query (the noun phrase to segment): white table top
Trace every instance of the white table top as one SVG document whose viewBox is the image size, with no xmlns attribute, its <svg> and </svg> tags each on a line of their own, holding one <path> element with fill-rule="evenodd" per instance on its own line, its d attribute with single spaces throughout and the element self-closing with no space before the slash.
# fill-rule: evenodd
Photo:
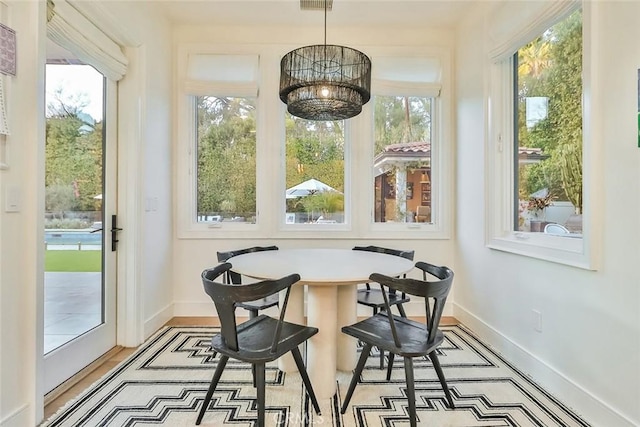
<svg viewBox="0 0 640 427">
<path fill-rule="evenodd" d="M 295 273 L 301 275 L 301 282 L 310 285 L 348 285 L 368 282 L 370 274 L 379 273 L 390 276 L 398 276 L 408 272 L 414 267 L 414 262 L 402 257 L 374 252 L 348 249 L 282 249 L 270 251 L 257 252 L 236 256 L 228 260 L 232 265 L 232 270 L 246 276 L 258 279 L 277 279 Z"/>
</svg>

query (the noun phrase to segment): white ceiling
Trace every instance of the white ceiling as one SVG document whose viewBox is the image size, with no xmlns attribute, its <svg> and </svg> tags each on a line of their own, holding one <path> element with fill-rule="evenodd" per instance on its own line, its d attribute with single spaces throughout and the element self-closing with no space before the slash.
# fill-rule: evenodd
<svg viewBox="0 0 640 427">
<path fill-rule="evenodd" d="M 144 0 L 155 4 L 158 9 L 163 12 L 172 23 L 181 25 L 324 25 L 324 11 L 300 10 L 300 0 Z M 375 25 L 416 27 L 421 26 L 444 28 L 453 27 L 469 9 L 470 4 L 477 0 L 333 0 L 333 9 L 327 13 L 327 26 L 366 26 Z M 47 53 L 49 59 L 73 59 L 73 55 L 49 41 Z"/>
<path fill-rule="evenodd" d="M 235 24 L 258 25 L 314 25 L 324 23 L 323 11 L 300 10 L 300 0 L 184 0 L 178 1 L 154 0 L 173 23 L 198 25 Z M 333 0 L 333 10 L 328 12 L 327 25 L 374 25 L 378 24 L 408 26 L 424 25 L 442 27 L 453 27 L 466 11 L 473 0 Z"/>
</svg>

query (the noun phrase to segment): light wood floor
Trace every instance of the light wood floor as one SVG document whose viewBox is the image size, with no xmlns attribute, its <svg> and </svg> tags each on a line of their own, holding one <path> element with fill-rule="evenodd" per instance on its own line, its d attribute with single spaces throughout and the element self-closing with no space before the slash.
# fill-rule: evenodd
<svg viewBox="0 0 640 427">
<path fill-rule="evenodd" d="M 45 397 L 44 419 L 47 419 L 54 414 L 69 401 L 73 399 L 133 353 L 138 348 L 125 348 L 119 347 L 108 353 L 105 357 L 79 373 L 58 388 L 54 390 Z M 165 326 L 219 326 L 218 317 L 177 317 L 169 321 Z M 454 317 L 444 317 L 440 320 L 442 325 L 456 325 L 459 323 Z"/>
</svg>

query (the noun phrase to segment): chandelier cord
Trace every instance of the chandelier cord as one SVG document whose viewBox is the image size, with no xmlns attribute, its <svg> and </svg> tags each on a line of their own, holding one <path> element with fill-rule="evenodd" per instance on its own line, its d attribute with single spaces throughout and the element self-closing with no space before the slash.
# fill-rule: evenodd
<svg viewBox="0 0 640 427">
<path fill-rule="evenodd" d="M 324 3 L 324 44 L 326 47 L 327 41 L 327 0 L 325 0 Z"/>
</svg>

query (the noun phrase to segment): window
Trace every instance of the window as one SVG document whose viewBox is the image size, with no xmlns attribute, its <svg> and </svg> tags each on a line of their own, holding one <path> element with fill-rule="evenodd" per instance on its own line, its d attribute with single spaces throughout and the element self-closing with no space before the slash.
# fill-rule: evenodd
<svg viewBox="0 0 640 427">
<path fill-rule="evenodd" d="M 372 82 L 372 97 L 357 117 L 342 121 L 310 121 L 291 116 L 276 95 L 278 80 L 274 74 L 280 59 L 279 53 L 263 45 L 214 46 L 185 43 L 177 47 L 176 117 L 176 233 L 179 239 L 240 238 L 318 238 L 449 239 L 453 214 L 452 99 L 451 82 L 451 52 L 449 48 L 385 47 L 376 50 L 381 56 L 372 55 L 376 65 Z M 376 208 L 374 194 L 386 203 L 384 212 Z M 410 146 L 406 151 L 397 144 Z M 216 48 L 224 53 L 212 53 Z"/>
<path fill-rule="evenodd" d="M 567 237 L 582 237 L 582 231 L 582 97 L 582 26 L 581 11 L 576 11 L 518 50 L 513 59 L 516 92 L 514 109 L 516 118 L 514 125 L 515 180 L 514 185 L 516 190 L 514 231 L 543 232 L 547 224 L 553 223 L 565 226 L 570 233 L 560 235 Z"/>
<path fill-rule="evenodd" d="M 432 222 L 431 211 L 431 157 L 433 98 L 408 96 L 375 96 L 374 101 L 374 219 L 375 223 L 388 222 Z"/>
<path fill-rule="evenodd" d="M 291 224 L 341 224 L 345 222 L 345 152 L 344 121 L 314 121 L 302 119 L 285 113 L 286 175 L 285 201 L 286 207 L 285 224 Z"/>
<path fill-rule="evenodd" d="M 240 97 L 227 97 L 202 96 L 195 97 L 197 116 L 197 198 L 197 222 L 243 222 L 256 223 L 256 136 L 255 99 Z"/>
<path fill-rule="evenodd" d="M 589 210 L 588 193 L 583 187 L 583 177 L 582 154 L 590 146 L 583 118 L 590 106 L 583 103 L 583 89 L 589 82 L 589 70 L 583 68 L 584 57 L 582 12 L 577 2 L 555 3 L 541 3 L 534 6 L 522 18 L 517 15 L 515 6 L 505 2 L 493 15 L 491 39 L 496 42 L 489 54 L 494 63 L 491 76 L 488 172 L 490 172 L 487 190 L 488 198 L 487 224 L 489 232 L 488 245 L 492 248 L 585 268 L 593 268 L 594 264 L 589 228 L 580 215 Z M 555 232 L 544 232 L 547 222 L 567 227 L 568 233 L 558 235 L 559 226 L 555 226 Z M 522 21 L 515 24 L 505 17 L 515 17 Z"/>
<path fill-rule="evenodd" d="M 445 213 L 450 207 L 450 197 L 441 204 L 440 194 L 449 194 L 445 189 L 448 181 L 447 172 L 441 167 L 446 163 L 450 147 L 445 115 L 438 114 L 446 109 L 448 93 L 441 94 L 448 63 L 445 55 L 436 52 L 422 56 L 390 57 L 376 57 L 372 85 L 375 95 L 373 99 L 372 138 L 372 170 L 373 204 L 372 229 L 380 232 L 397 233 L 403 229 L 415 234 L 415 229 L 423 229 L 446 236 L 447 220 Z"/>
<path fill-rule="evenodd" d="M 178 110 L 178 131 L 179 135 L 178 154 L 177 200 L 180 207 L 176 212 L 178 223 L 178 232 L 181 237 L 205 237 L 212 235 L 229 235 L 241 230 L 255 231 L 258 223 L 258 186 L 257 163 L 260 125 L 259 116 L 260 107 L 258 98 L 259 58 L 258 54 L 222 54 L 193 52 L 188 49 L 180 52 L 181 59 L 179 69 L 180 82 Z"/>
</svg>

